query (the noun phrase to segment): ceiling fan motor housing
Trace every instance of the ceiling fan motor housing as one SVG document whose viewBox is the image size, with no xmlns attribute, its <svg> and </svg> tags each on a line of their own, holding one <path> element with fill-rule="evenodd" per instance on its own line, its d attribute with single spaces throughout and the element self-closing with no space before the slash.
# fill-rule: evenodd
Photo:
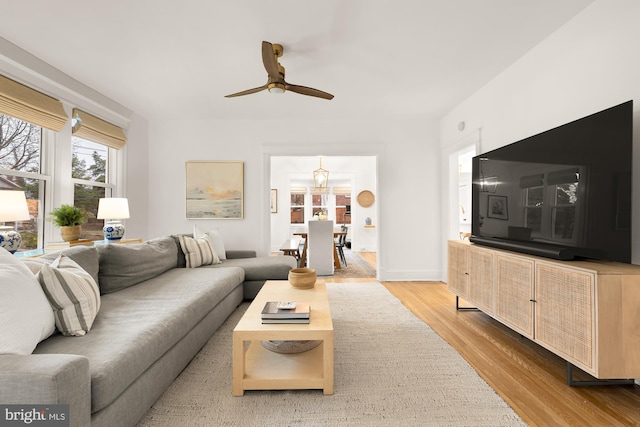
<svg viewBox="0 0 640 427">
<path fill-rule="evenodd" d="M 273 82 L 268 84 L 268 90 L 270 93 L 274 93 L 279 94 L 284 93 L 286 89 L 284 84 L 277 82 Z"/>
</svg>

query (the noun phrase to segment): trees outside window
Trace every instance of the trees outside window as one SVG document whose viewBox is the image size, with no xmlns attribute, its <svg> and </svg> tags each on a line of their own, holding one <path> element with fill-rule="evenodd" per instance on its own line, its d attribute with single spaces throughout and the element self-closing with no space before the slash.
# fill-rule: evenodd
<svg viewBox="0 0 640 427">
<path fill-rule="evenodd" d="M 43 227 L 42 214 L 42 203 L 46 176 L 42 175 L 40 170 L 41 156 L 42 129 L 38 126 L 7 115 L 0 114 L 0 189 L 9 190 L 24 191 L 27 198 L 30 220 L 5 224 L 11 226 L 15 226 L 22 236 L 23 242 L 20 250 L 36 249 L 41 244 Z"/>
<path fill-rule="evenodd" d="M 72 137 L 72 176 L 74 184 L 74 205 L 85 210 L 85 221 L 83 225 L 81 238 L 93 240 L 103 239 L 102 229 L 105 221 L 97 219 L 98 204 L 100 198 L 111 196 L 111 187 L 108 183 L 107 177 L 109 154 L 110 149 L 106 146 L 83 138 Z"/>
</svg>

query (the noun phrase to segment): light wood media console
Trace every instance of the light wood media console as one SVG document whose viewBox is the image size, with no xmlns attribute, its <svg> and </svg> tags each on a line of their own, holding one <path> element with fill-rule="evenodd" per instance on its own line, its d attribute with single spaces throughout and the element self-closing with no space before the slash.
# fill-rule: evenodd
<svg viewBox="0 0 640 427">
<path fill-rule="evenodd" d="M 640 266 L 627 264 L 592 261 L 558 261 L 453 240 L 448 242 L 448 289 L 456 295 L 456 309 L 459 297 L 507 326 L 559 356 L 567 361 L 567 380 L 570 385 L 587 385 L 602 384 L 602 381 L 573 381 L 572 366 L 577 367 L 598 379 L 617 384 L 633 384 L 633 378 L 640 378 Z"/>
</svg>

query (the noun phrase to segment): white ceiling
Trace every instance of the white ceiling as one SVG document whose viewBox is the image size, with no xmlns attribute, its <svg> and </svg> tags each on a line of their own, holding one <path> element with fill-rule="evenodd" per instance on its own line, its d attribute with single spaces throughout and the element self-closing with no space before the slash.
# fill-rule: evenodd
<svg viewBox="0 0 640 427">
<path fill-rule="evenodd" d="M 591 3 L 593 0 L 427 0 L 170 0 L 0 0 L 0 36 L 144 117 L 151 118 L 176 113 L 204 119 L 366 119 L 395 116 L 439 119 Z M 336 95 L 331 102 L 288 92 L 280 96 L 263 92 L 227 100 L 224 95 L 263 85 L 267 79 L 261 58 L 261 40 L 284 45 L 284 55 L 280 58 L 289 83 L 313 87 Z"/>
</svg>

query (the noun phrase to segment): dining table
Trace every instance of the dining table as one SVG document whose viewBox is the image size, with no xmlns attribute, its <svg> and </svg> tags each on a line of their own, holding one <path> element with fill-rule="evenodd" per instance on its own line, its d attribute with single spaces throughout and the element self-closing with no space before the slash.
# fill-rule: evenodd
<svg viewBox="0 0 640 427">
<path fill-rule="evenodd" d="M 300 267 L 306 267 L 307 254 L 308 242 L 308 232 L 295 232 L 293 236 L 300 236 L 304 241 L 303 249 L 302 254 L 300 258 Z M 334 269 L 341 269 L 341 265 L 339 257 L 335 243 L 333 247 Z M 334 239 L 347 234 L 347 231 L 334 231 Z"/>
</svg>

